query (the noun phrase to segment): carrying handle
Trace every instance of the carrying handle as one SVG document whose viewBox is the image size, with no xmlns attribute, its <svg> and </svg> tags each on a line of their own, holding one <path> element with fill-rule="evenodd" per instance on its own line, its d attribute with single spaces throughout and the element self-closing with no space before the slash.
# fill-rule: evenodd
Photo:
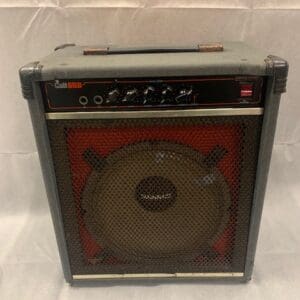
<svg viewBox="0 0 300 300">
<path fill-rule="evenodd" d="M 223 51 L 223 45 L 220 43 L 207 43 L 205 44 L 199 44 L 194 47 L 155 47 L 141 48 L 137 47 L 131 48 L 117 48 L 111 47 L 87 48 L 83 49 L 83 55 L 103 55 L 126 54 L 140 54 L 163 53 L 174 53 L 197 52 L 216 52 Z"/>
</svg>

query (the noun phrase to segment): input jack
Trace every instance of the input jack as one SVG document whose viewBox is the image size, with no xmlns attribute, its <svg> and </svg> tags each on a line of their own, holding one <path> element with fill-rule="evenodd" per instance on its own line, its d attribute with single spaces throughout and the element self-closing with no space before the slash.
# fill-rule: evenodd
<svg viewBox="0 0 300 300">
<path fill-rule="evenodd" d="M 104 100 L 102 96 L 98 95 L 97 95 L 95 96 L 94 96 L 93 100 L 95 104 L 100 105 L 104 102 Z"/>
<path fill-rule="evenodd" d="M 85 96 L 80 96 L 79 99 L 79 103 L 84 106 L 88 104 L 88 98 Z"/>
</svg>

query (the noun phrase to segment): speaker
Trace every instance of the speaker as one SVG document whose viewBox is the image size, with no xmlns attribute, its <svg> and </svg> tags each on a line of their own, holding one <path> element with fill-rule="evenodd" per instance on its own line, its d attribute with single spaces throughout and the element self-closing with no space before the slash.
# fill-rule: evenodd
<svg viewBox="0 0 300 300">
<path fill-rule="evenodd" d="M 229 279 L 233 281 L 246 281 L 251 278 L 257 238 L 280 98 L 285 89 L 288 67 L 287 62 L 279 57 L 264 54 L 242 43 L 217 44 L 192 47 L 162 48 L 87 48 L 69 44 L 60 46 L 47 58 L 24 66 L 20 71 L 23 95 L 28 101 L 65 278 L 70 283 L 92 282 L 103 279 L 135 279 L 139 278 L 164 279 Z"/>
</svg>

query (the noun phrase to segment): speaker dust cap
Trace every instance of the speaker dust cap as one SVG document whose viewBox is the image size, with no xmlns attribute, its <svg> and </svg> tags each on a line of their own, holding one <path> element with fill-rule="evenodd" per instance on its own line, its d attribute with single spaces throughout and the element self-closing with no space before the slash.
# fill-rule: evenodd
<svg viewBox="0 0 300 300">
<path fill-rule="evenodd" d="M 82 195 L 82 206 L 85 211 L 84 218 L 85 224 L 95 240 L 101 245 L 118 255 L 125 258 L 146 259 L 169 258 L 188 255 L 208 250 L 220 234 L 224 231 L 228 218 L 228 211 L 230 204 L 230 196 L 228 187 L 223 177 L 216 167 L 217 160 L 221 159 L 220 150 L 212 151 L 207 157 L 187 146 L 168 142 L 145 142 L 129 145 L 112 153 L 103 159 L 89 149 L 85 158 L 93 168 Z"/>
</svg>

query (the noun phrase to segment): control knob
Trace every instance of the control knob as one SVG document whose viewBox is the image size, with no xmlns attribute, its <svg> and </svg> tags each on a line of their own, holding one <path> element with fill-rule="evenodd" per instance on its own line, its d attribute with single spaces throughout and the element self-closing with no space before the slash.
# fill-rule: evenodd
<svg viewBox="0 0 300 300">
<path fill-rule="evenodd" d="M 133 88 L 135 89 L 132 89 L 127 91 L 125 96 L 122 100 L 122 103 L 127 104 L 133 103 L 136 99 L 138 95 L 138 93 L 137 89 Z"/>
<path fill-rule="evenodd" d="M 175 99 L 175 100 L 178 104 L 182 103 L 183 104 L 188 103 L 190 102 L 192 97 L 191 98 L 192 94 L 192 88 L 187 89 L 185 88 L 184 88 L 180 90 L 179 94 Z"/>
<path fill-rule="evenodd" d="M 153 104 L 155 100 L 155 88 L 152 86 L 148 86 L 144 91 L 144 93 L 143 91 L 144 97 L 143 104 Z"/>
<path fill-rule="evenodd" d="M 117 104 L 119 97 L 120 93 L 118 89 L 115 89 L 109 92 L 106 100 L 106 104 L 110 105 L 114 105 Z"/>
<path fill-rule="evenodd" d="M 165 87 L 162 91 L 161 105 L 162 104 L 168 104 L 172 102 L 173 98 L 173 89 L 169 86 Z"/>
</svg>

